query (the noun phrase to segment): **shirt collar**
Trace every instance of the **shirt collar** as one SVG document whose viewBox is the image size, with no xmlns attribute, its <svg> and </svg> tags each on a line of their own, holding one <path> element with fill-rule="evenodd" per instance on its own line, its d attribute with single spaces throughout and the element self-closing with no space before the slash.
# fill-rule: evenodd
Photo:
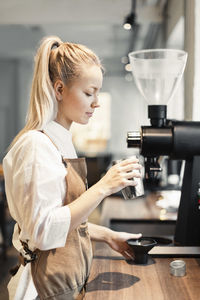
<svg viewBox="0 0 200 300">
<path fill-rule="evenodd" d="M 61 125 L 55 121 L 50 121 L 44 128 L 44 132 L 49 136 L 58 148 L 62 155 L 69 158 L 72 158 L 77 155 L 76 154 L 72 141 L 72 136 L 71 132 Z"/>
</svg>

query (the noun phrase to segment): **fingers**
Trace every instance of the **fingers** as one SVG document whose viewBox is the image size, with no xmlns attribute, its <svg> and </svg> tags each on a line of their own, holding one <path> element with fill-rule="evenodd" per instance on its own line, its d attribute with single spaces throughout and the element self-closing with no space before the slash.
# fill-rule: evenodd
<svg viewBox="0 0 200 300">
<path fill-rule="evenodd" d="M 124 181 L 124 186 L 122 187 L 133 186 L 133 187 L 136 186 L 138 184 L 135 180 L 131 180 L 127 179 L 127 181 Z"/>
<path fill-rule="evenodd" d="M 123 251 L 121 254 L 128 260 L 133 260 L 134 259 L 134 255 L 132 251 L 131 252 L 127 250 Z"/>
<path fill-rule="evenodd" d="M 137 233 L 136 235 L 136 233 L 120 232 L 115 232 L 116 236 L 117 234 L 117 239 L 125 242 L 130 239 L 139 239 L 142 235 L 141 233 Z M 126 244 L 127 249 L 129 247 L 127 243 Z"/>
<path fill-rule="evenodd" d="M 131 157 L 131 158 L 115 163 L 113 165 L 108 171 L 104 177 L 103 177 L 102 181 L 104 181 L 104 187 L 107 183 L 108 187 L 109 194 L 114 193 L 119 191 L 123 188 L 127 186 L 135 186 L 137 185 L 136 180 L 134 182 L 134 178 L 141 178 L 142 176 L 139 171 L 142 167 L 139 163 L 139 160 L 135 157 Z"/>
<path fill-rule="evenodd" d="M 133 260 L 135 257 L 134 253 L 130 246 L 127 243 L 126 249 L 124 249 L 121 253 L 126 259 L 131 260 L 129 259 Z M 142 234 L 141 233 L 137 234 L 125 233 L 126 234 L 126 238 L 129 239 L 138 239 L 142 237 Z"/>
<path fill-rule="evenodd" d="M 119 169 L 123 172 L 128 172 L 134 170 L 139 170 L 143 167 L 141 166 L 143 165 L 139 164 L 139 160 L 137 158 L 133 157 L 133 158 L 126 159 L 114 164 L 115 168 L 121 168 Z"/>
<path fill-rule="evenodd" d="M 140 173 L 135 171 L 131 171 L 133 172 L 128 172 L 124 174 L 124 178 L 129 179 L 133 179 L 134 177 L 139 178 L 141 178 L 142 177 Z"/>
<path fill-rule="evenodd" d="M 134 170 L 139 170 L 143 167 L 138 163 L 131 163 L 125 166 L 120 166 L 121 170 L 125 172 L 128 172 Z"/>
<path fill-rule="evenodd" d="M 126 175 L 125 178 L 137 177 L 140 178 L 141 176 L 139 172 L 139 169 L 140 171 L 142 167 L 143 166 L 138 163 L 133 163 L 133 161 L 130 162 L 125 164 L 124 166 L 124 163 L 125 161 L 120 162 L 122 163 L 118 163 L 118 165 L 115 165 L 115 169 L 116 167 L 120 172 L 127 173 L 127 177 Z M 127 159 L 126 161 L 128 161 Z"/>
<path fill-rule="evenodd" d="M 142 235 L 141 233 L 140 233 L 136 234 L 130 234 L 129 240 L 130 239 L 138 239 L 143 236 Z"/>
<path fill-rule="evenodd" d="M 129 164 L 134 164 L 139 162 L 139 159 L 134 156 L 135 157 L 133 157 L 123 160 L 119 163 L 121 167 L 122 166 L 127 166 Z"/>
</svg>

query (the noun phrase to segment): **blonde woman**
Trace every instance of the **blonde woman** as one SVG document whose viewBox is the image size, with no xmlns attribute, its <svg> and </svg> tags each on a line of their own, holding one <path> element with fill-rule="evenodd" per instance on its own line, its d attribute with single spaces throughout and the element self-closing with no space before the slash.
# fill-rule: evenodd
<svg viewBox="0 0 200 300">
<path fill-rule="evenodd" d="M 70 125 L 75 122 L 86 125 L 98 106 L 98 94 L 102 85 L 102 67 L 97 56 L 85 46 L 72 43 L 64 43 L 57 37 L 46 37 L 41 43 L 35 59 L 35 67 L 29 108 L 26 125 L 13 141 L 9 151 L 3 161 L 7 199 L 11 215 L 16 221 L 13 239 L 13 243 L 20 254 L 21 265 L 15 276 L 11 280 L 8 286 L 12 289 L 17 277 L 17 285 L 14 300 L 53 299 L 82 299 L 84 295 L 86 282 L 89 275 L 92 258 L 91 240 L 106 242 L 110 247 L 119 252 L 126 258 L 130 258 L 133 254 L 126 243 L 127 238 L 139 238 L 141 234 L 131 234 L 120 232 L 116 232 L 104 227 L 87 223 L 87 219 L 90 214 L 105 197 L 120 190 L 126 186 L 135 184 L 132 178 L 139 175 L 135 170 L 141 167 L 135 158 L 128 159 L 110 168 L 104 177 L 92 187 L 86 190 L 86 167 L 84 158 L 77 158 L 70 132 Z"/>
</svg>

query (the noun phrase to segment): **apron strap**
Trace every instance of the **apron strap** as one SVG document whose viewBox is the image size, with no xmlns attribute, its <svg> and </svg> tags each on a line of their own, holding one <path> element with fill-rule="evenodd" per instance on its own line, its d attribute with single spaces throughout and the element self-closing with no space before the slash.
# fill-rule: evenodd
<svg viewBox="0 0 200 300">
<path fill-rule="evenodd" d="M 13 276 L 17 273 L 21 265 L 25 266 L 26 264 L 36 260 L 37 259 L 37 255 L 35 251 L 31 251 L 28 246 L 28 243 L 20 240 L 21 243 L 23 247 L 24 253 L 24 255 L 20 252 L 18 256 L 18 264 L 13 267 L 9 270 L 9 273 Z M 20 234 L 21 228 L 20 230 L 19 224 L 17 224 L 19 232 Z"/>
</svg>

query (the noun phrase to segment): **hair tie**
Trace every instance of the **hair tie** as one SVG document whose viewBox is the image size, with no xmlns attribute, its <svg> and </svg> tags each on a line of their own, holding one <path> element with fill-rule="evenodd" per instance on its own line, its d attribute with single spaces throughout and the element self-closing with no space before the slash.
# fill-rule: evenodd
<svg viewBox="0 0 200 300">
<path fill-rule="evenodd" d="M 58 42 L 54 42 L 51 48 L 51 50 L 59 47 L 60 46 Z"/>
</svg>

